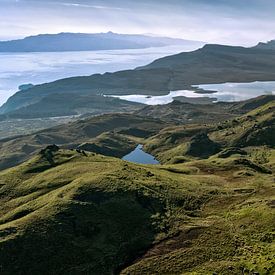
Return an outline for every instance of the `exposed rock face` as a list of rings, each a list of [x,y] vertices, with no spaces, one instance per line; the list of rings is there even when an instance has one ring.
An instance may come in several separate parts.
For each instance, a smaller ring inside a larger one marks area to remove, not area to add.
[[[237,147],[230,147],[232,148],[228,148],[219,153],[218,157],[221,158],[227,158],[231,156],[236,154],[241,155],[247,155],[247,152]]]
[[[53,158],[53,154],[58,151],[59,151],[60,148],[57,145],[53,144],[48,146],[44,149],[40,151],[40,154],[48,161],[51,166],[55,166],[55,163]]]
[[[56,152],[60,149],[57,145],[53,144],[54,145],[50,145],[45,148],[46,149],[41,150],[41,154],[43,154],[48,151],[55,152]]]
[[[187,150],[187,154],[195,157],[199,157],[206,158],[212,155],[217,153],[220,149],[220,145],[217,143],[216,143],[209,139],[208,135],[205,133],[201,133],[196,135],[190,140],[189,146]]]

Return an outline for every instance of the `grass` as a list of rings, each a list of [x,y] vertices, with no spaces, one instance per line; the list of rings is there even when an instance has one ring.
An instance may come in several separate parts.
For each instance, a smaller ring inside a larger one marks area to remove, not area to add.
[[[191,274],[257,274],[270,275],[275,273],[275,248],[274,244],[275,230],[275,195],[274,176],[275,150],[272,144],[266,144],[260,138],[261,145],[246,146],[242,148],[231,146],[232,140],[242,140],[243,134],[256,121],[245,115],[237,119],[237,123],[232,120],[220,125],[199,125],[175,126],[163,129],[151,137],[146,128],[157,132],[156,121],[135,119],[136,127],[127,128],[121,127],[123,120],[131,124],[123,114],[122,117],[100,117],[92,126],[85,120],[75,124],[73,135],[85,133],[89,138],[86,142],[105,150],[114,150],[119,153],[129,149],[137,143],[144,143],[146,150],[154,152],[162,161],[163,165],[139,165],[81,150],[68,150],[49,147],[20,165],[0,172],[0,266],[1,274]],[[188,146],[201,130],[208,133],[208,137],[221,145],[220,152],[207,157],[193,156],[188,154]],[[249,115],[256,116],[260,126],[272,121],[273,105],[260,108]],[[244,129],[232,139],[222,139],[226,132]],[[44,136],[56,136],[55,128]],[[102,128],[109,130],[102,133]],[[241,120],[244,126],[238,125]],[[125,147],[119,150],[123,143]],[[16,142],[12,140],[10,146]]]
[[[165,274],[170,271],[174,274],[185,272],[196,272],[193,274],[206,274],[216,272],[224,274],[239,274],[240,267],[270,275],[274,270],[268,260],[274,253],[274,247],[270,241],[274,236],[274,210],[266,203],[275,197],[272,176],[254,171],[254,176],[233,177],[234,172],[244,168],[234,165],[234,159],[221,159],[214,157],[208,160],[195,160],[184,164],[157,166],[136,165],[119,160],[90,153],[86,156],[75,151],[60,150],[53,153],[54,167],[42,155],[38,155],[29,161],[17,167],[1,172],[0,179],[1,186],[0,231],[1,237],[0,250],[2,274],[39,273],[46,269],[48,273],[60,274],[65,272],[81,274],[108,274],[121,271],[121,274]],[[249,192],[239,191],[247,188]]]

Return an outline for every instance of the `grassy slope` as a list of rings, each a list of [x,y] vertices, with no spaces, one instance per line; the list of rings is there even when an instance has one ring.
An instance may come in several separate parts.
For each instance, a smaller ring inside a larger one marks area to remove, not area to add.
[[[188,186],[196,193],[203,189],[212,187],[212,196],[204,202],[199,211],[190,211],[191,215],[182,220],[177,221],[177,225],[174,229],[175,234],[168,238],[156,243],[145,255],[123,271],[122,274],[233,274],[252,274],[257,271],[261,274],[274,274],[275,261],[274,232],[275,221],[274,200],[275,196],[273,176],[261,174],[239,165],[233,165],[233,159],[222,160],[214,158],[210,160],[192,162],[187,165],[182,164],[170,167],[184,183],[186,176],[181,176],[180,172],[189,174],[192,168],[198,173],[188,177],[194,180],[200,175],[199,185],[195,180]],[[273,161],[275,156],[273,151]]]
[[[1,183],[0,196],[1,200],[0,251],[2,274],[62,274],[66,272],[73,274],[110,274],[123,269],[122,274],[180,274],[193,271],[193,274],[211,274],[216,271],[225,274],[241,274],[240,269],[252,269],[263,274],[272,274],[274,247],[272,241],[274,237],[274,202],[275,198],[273,176],[235,163],[234,158],[224,159],[213,157],[207,160],[192,161],[187,164],[159,166],[144,166],[127,163],[117,159],[91,154],[85,155],[72,151],[61,150],[53,154],[54,167],[41,154],[18,167],[0,172]],[[273,150],[268,161],[274,162],[275,154]]]
[[[93,274],[109,274],[121,265],[126,263],[145,250],[153,241],[157,232],[166,231],[169,223],[169,217],[167,213],[170,204],[169,200],[179,196],[178,191],[174,189],[178,184],[176,180],[164,170],[128,164],[119,160],[93,155],[87,157],[72,151],[59,151],[53,156],[56,167],[50,167],[48,162],[42,157],[38,156],[16,168],[1,173],[1,253],[1,262],[3,270],[8,273],[18,273],[20,269],[27,273],[38,272],[47,267],[49,273],[54,272],[58,274],[68,270],[72,272],[93,272]],[[54,251],[54,256],[48,257]],[[200,197],[204,193],[195,195]],[[19,249],[24,246],[24,250]]]
[[[98,143],[93,139],[105,132],[132,130],[130,134],[135,135],[135,130],[143,130],[145,136],[154,134],[160,130],[165,124],[158,119],[146,118],[129,114],[108,114],[81,120],[80,120],[41,131],[33,134],[0,140],[0,170],[6,168],[16,165],[29,158],[32,154],[36,153],[45,146],[51,144],[56,144],[61,145],[67,148],[74,148],[85,143]],[[133,146],[130,141],[125,143],[123,152],[130,152]],[[105,144],[103,150],[111,152],[109,146]],[[117,147],[118,150],[114,150],[114,155],[117,156],[117,151],[122,151]],[[113,150],[115,148],[111,146]]]
[[[275,101],[271,99],[271,101],[255,109],[240,117],[213,124],[193,124],[181,126],[174,126],[163,129],[156,135],[151,137],[145,141],[145,149],[155,155],[162,163],[169,162],[175,163],[178,162],[183,162],[193,156],[189,154],[191,145],[194,147],[199,147],[205,143],[205,139],[202,139],[196,142],[193,141],[195,135],[199,135],[201,133],[207,133],[210,140],[219,145],[221,150],[230,147],[243,147],[263,145],[274,146],[275,124]],[[215,154],[210,151],[206,152],[211,147],[204,145],[201,149],[201,155],[197,157],[209,156]],[[243,110],[243,105],[240,106],[239,107]],[[237,106],[233,106],[233,111]],[[249,107],[245,106],[246,110]]]
[[[263,139],[262,130],[265,134],[273,131],[274,100],[239,118],[216,125],[197,125],[175,126],[161,130],[159,134],[147,140],[146,149],[156,145],[152,150],[164,158],[165,165],[149,166],[129,163],[113,158],[71,150],[61,150],[54,152],[48,149],[19,166],[0,172],[0,257],[3,274],[119,274],[254,274],[275,274],[275,248],[274,244],[275,232],[275,188],[274,184],[275,162],[275,150],[271,139]],[[213,140],[220,143],[223,151],[213,154],[209,158],[191,157],[186,154],[193,136],[203,130]],[[123,138],[135,133],[132,142],[145,142],[144,137],[138,137],[139,130],[123,128],[117,131],[101,134],[96,141],[98,145],[105,143],[115,146],[112,142],[116,140],[118,144],[124,144]],[[83,125],[77,124],[76,133],[84,129],[93,137],[95,125],[88,127],[84,120]],[[123,115],[108,122],[113,126],[119,126]],[[183,158],[178,165],[168,158]],[[104,126],[109,126],[105,118],[101,117]],[[243,148],[231,147],[233,142]],[[253,133],[247,131],[256,124]],[[53,129],[50,135],[57,134]],[[148,127],[149,121],[143,121]],[[230,130],[231,137],[227,139]]]

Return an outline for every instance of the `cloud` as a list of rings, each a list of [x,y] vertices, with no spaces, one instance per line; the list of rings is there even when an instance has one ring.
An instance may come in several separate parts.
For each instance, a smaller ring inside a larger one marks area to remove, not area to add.
[[[39,33],[78,32],[103,32],[110,31],[122,33],[150,33],[165,36],[170,36],[214,43],[250,45],[275,38],[275,0],[171,0],[167,1],[161,0],[58,0],[19,0],[0,0],[1,5],[0,12],[0,38],[11,34],[18,36],[32,35]]]
[[[117,7],[104,6],[98,5],[92,5],[77,3],[61,3],[63,2],[59,3],[64,6],[80,8],[89,8],[103,10],[124,10],[123,8]]]

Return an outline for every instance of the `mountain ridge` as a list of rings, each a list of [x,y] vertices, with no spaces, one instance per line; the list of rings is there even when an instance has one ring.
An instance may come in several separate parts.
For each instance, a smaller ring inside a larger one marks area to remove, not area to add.
[[[140,110],[133,113],[114,113],[91,117],[64,124],[25,135],[10,137],[0,140],[0,170],[16,165],[27,159],[31,155],[37,152],[42,146],[46,146],[50,144],[57,144],[64,148],[75,148],[79,146],[82,148],[94,148],[99,150],[95,152],[104,152],[108,155],[122,157],[121,152],[128,153],[131,151],[133,144],[137,145],[142,138],[148,139],[149,136],[157,134],[161,130],[173,124],[176,128],[180,125],[211,125],[194,127],[200,131],[225,120],[232,120],[241,115],[274,101],[275,96],[262,96],[251,100],[235,103],[222,103],[205,105],[175,102],[162,106],[147,106]],[[142,137],[138,136],[140,132],[142,132]],[[122,140],[125,145],[120,145]],[[111,141],[110,145],[107,140]]]
[[[195,44],[202,45],[204,42],[165,37],[156,37],[145,35],[123,34],[119,34],[111,32],[105,33],[96,33],[92,34],[86,33],[70,33],[48,34],[40,34],[26,37],[22,39],[5,41],[0,41],[0,52],[52,52],[75,51],[84,51],[107,50],[134,49],[138,49],[154,47],[159,47],[171,45],[182,45]]]
[[[242,82],[265,81],[271,81],[275,80],[275,55],[273,50],[215,45],[208,45],[196,51],[182,53],[159,59],[146,66],[132,70],[119,71],[114,73],[96,74],[84,77],[76,77],[58,80],[54,82],[37,85],[27,90],[19,92],[12,96],[5,104],[0,107],[0,113],[5,114],[35,103],[40,104],[39,102],[46,96],[60,93],[64,95],[68,94],[81,95],[93,95],[97,94],[112,95],[127,95],[131,94],[154,95],[164,95],[172,91],[188,89],[194,89],[191,85],[224,83],[225,82]]]
[[[263,42],[257,43],[259,44],[255,46],[255,48],[264,49],[275,50],[275,40],[271,40],[267,42],[265,42],[267,43]]]

